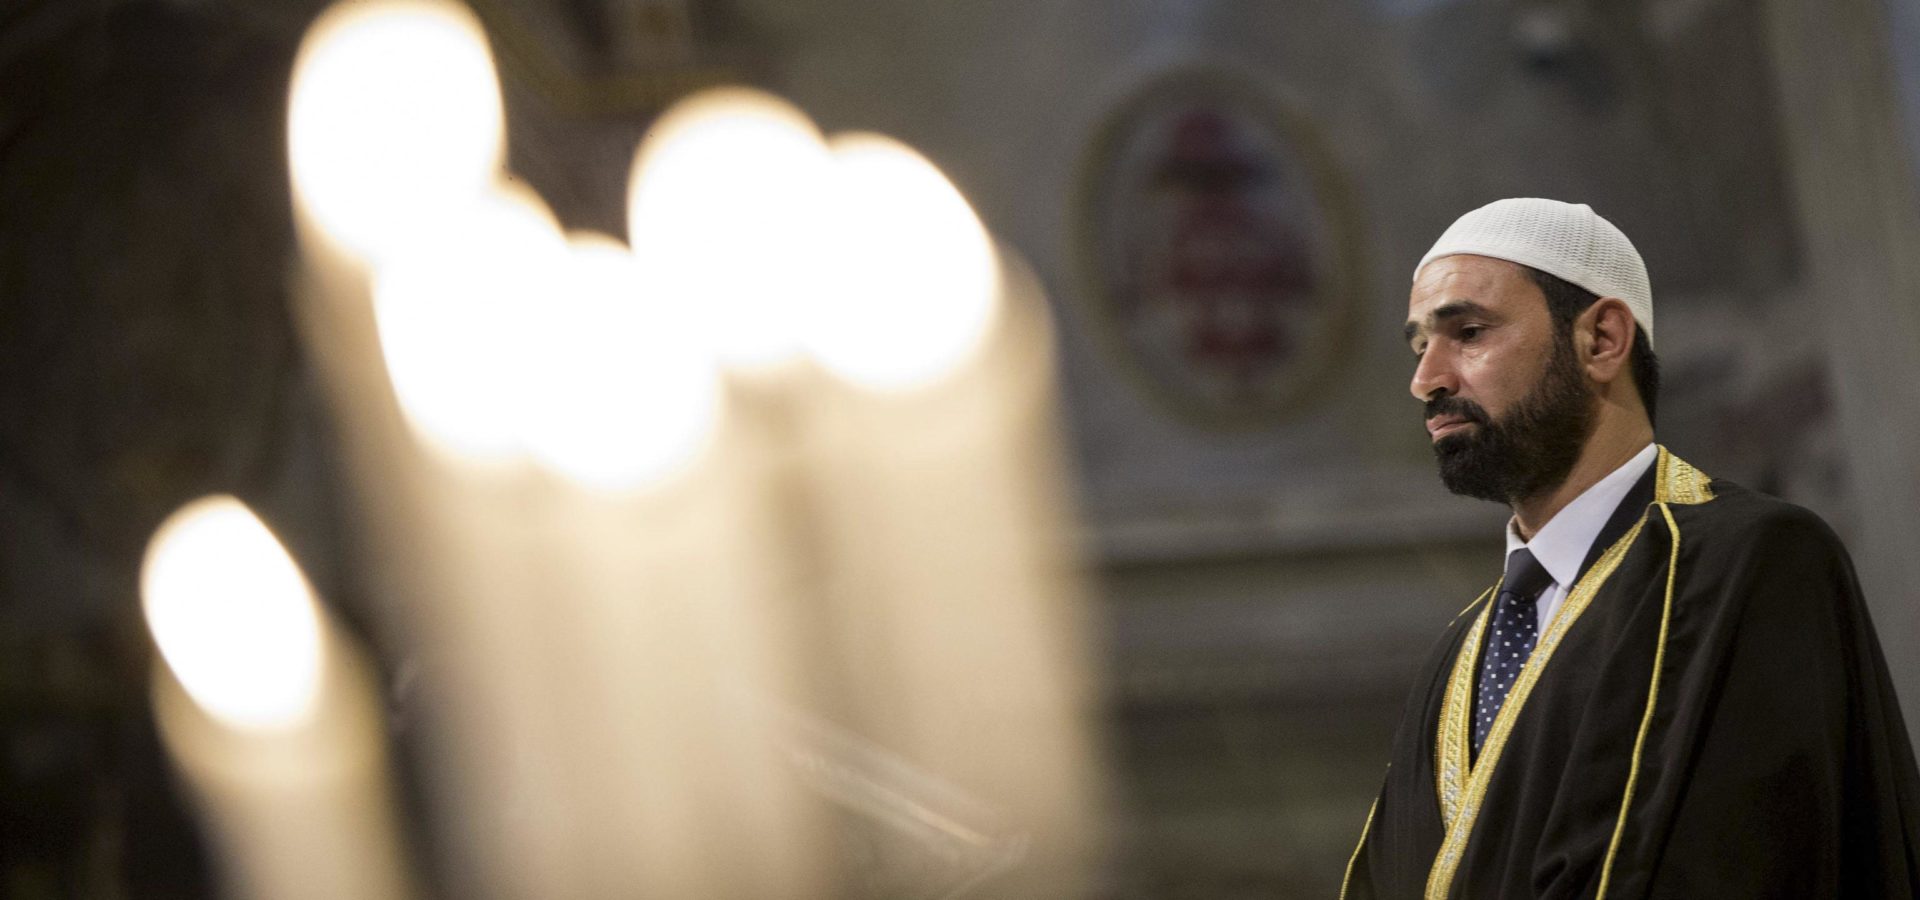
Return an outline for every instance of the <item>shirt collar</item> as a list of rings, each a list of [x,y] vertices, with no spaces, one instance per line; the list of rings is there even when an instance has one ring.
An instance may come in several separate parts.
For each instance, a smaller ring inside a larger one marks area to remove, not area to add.
[[[1559,586],[1571,585],[1594,541],[1609,518],[1640,478],[1654,464],[1658,448],[1652,443],[1588,489],[1559,511],[1529,542],[1520,540],[1514,520],[1510,519],[1506,529],[1507,554],[1525,546]]]

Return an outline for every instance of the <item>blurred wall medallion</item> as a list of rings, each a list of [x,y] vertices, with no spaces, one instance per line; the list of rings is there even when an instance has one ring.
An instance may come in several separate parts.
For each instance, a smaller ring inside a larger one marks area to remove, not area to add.
[[[1356,222],[1332,161],[1311,123],[1232,70],[1180,68],[1161,72],[1128,97],[1097,131],[1082,165],[1072,214],[1086,320],[1112,358],[1164,407],[1195,424],[1218,427],[1253,427],[1275,424],[1302,406],[1339,357],[1354,301],[1357,265]]]

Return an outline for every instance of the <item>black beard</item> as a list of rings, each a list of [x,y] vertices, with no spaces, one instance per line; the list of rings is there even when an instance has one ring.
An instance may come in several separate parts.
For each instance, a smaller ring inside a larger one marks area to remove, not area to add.
[[[1433,442],[1442,483],[1455,494],[1512,505],[1558,486],[1567,478],[1593,428],[1597,412],[1592,391],[1585,382],[1574,357],[1570,340],[1558,340],[1540,383],[1497,422],[1475,402],[1447,395],[1426,403],[1426,418],[1447,414],[1463,416],[1477,425]]]

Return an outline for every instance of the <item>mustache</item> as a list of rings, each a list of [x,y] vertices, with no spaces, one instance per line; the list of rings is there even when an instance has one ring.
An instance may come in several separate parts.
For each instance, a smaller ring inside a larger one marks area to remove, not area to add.
[[[1441,415],[1455,415],[1474,423],[1486,425],[1492,422],[1490,415],[1477,403],[1460,397],[1448,395],[1433,398],[1424,403],[1424,420],[1430,420]]]

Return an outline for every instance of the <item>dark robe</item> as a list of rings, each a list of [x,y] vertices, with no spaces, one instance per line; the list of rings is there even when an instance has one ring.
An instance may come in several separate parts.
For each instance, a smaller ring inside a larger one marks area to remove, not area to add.
[[[1419,676],[1398,728],[1386,780],[1347,872],[1344,898],[1920,898],[1920,776],[1878,643],[1846,552],[1829,527],[1807,510],[1703,475],[1661,448],[1657,461],[1604,527],[1561,611],[1542,635],[1477,760],[1463,749],[1471,716],[1455,713],[1448,696],[1472,709],[1471,679],[1491,590],[1450,624]]]

